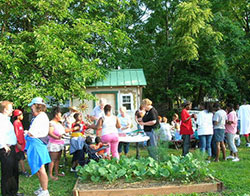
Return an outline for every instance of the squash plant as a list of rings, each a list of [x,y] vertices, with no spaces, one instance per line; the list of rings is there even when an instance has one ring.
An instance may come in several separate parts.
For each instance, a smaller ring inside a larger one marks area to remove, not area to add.
[[[129,158],[122,156],[120,160],[114,159],[110,160],[102,159],[98,162],[91,160],[89,164],[83,167],[79,167],[78,174],[79,178],[83,181],[102,182],[102,181],[111,183],[118,179],[125,179],[126,182],[137,181],[147,179],[164,180],[175,181],[184,183],[188,183],[193,181],[198,182],[203,181],[208,178],[213,178],[213,177],[207,166],[207,162],[203,160],[196,159],[193,154],[189,153],[186,157],[178,156],[173,155],[169,156],[168,160],[160,161],[155,160],[150,157],[138,159],[133,158]]]

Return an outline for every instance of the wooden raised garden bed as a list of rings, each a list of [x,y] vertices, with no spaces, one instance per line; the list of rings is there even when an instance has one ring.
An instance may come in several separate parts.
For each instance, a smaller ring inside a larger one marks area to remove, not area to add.
[[[146,186],[142,185],[138,187],[134,186],[136,187],[130,188],[129,186],[126,188],[111,188],[113,187],[107,188],[107,187],[102,189],[100,186],[93,189],[85,188],[81,184],[79,180],[80,179],[78,179],[73,190],[73,195],[76,196],[130,196],[151,195],[165,195],[173,193],[173,194],[194,193],[215,192],[222,191],[223,187],[223,183],[218,181],[213,182],[209,183],[191,184],[187,185],[175,185],[171,184],[169,185],[154,185]]]

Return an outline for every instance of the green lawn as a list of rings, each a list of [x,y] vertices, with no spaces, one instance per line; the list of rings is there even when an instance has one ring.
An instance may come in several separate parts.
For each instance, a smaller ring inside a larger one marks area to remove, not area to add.
[[[240,162],[222,161],[218,162],[212,162],[209,167],[213,170],[215,177],[223,182],[225,187],[224,191],[220,193],[196,194],[185,194],[191,196],[206,195],[210,196],[229,195],[239,196],[243,195],[247,196],[250,192],[250,157],[250,148],[246,148],[243,143],[239,150]],[[49,190],[51,196],[67,196],[72,195],[72,191],[76,180],[75,174],[69,172],[70,166],[71,156],[68,155],[68,161],[66,166],[61,168],[61,171],[65,172],[66,176],[64,177],[60,177],[58,181],[49,180]],[[37,189],[39,184],[37,176],[33,176],[29,178],[24,177],[20,175],[20,186],[19,190],[27,195],[34,195],[33,191]],[[166,153],[171,154],[171,153],[177,155],[181,154],[181,150],[170,149],[166,149]],[[148,156],[146,149],[142,147],[140,151],[140,156]],[[130,149],[129,156],[135,156],[135,148],[132,146]],[[227,154],[229,153],[227,150]]]

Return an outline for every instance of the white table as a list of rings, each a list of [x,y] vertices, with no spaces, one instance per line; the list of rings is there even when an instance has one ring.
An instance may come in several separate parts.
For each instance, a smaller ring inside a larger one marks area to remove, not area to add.
[[[135,143],[136,143],[136,158],[138,159],[140,158],[139,151],[139,142],[144,142],[149,140],[150,138],[147,136],[141,135],[131,136],[125,135],[127,136],[119,136],[119,142]]]

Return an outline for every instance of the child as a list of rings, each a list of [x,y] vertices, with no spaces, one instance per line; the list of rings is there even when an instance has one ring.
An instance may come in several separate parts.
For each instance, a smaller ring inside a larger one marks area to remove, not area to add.
[[[175,113],[172,118],[172,120],[171,124],[174,130],[175,134],[175,139],[176,141],[181,140],[180,129],[180,121],[178,116],[179,115]]]
[[[97,152],[97,154],[102,156],[104,158],[109,158],[107,157],[106,156],[105,151],[105,147],[109,145],[107,144],[105,144],[101,142],[101,138],[100,137],[96,137],[95,140],[95,144],[92,144],[90,147],[96,150],[100,149],[101,150]]]
[[[30,177],[30,174],[26,171],[24,166],[25,154],[24,155],[25,144],[24,131],[23,126],[21,121],[23,120],[23,114],[21,110],[15,109],[13,115],[15,120],[13,124],[14,126],[15,133],[17,138],[17,143],[16,147],[17,157],[19,161],[19,163],[21,167],[21,174],[27,177]]]
[[[76,124],[80,125],[80,130],[74,130],[71,135],[72,137],[76,137],[83,136],[85,132],[85,131],[88,127],[87,126],[82,119],[82,114],[80,113],[75,113],[74,115],[75,121],[72,125],[72,129]]]
[[[84,162],[83,150],[79,147],[82,146],[84,142],[84,140],[82,136],[81,129],[81,125],[76,123],[74,123],[72,124],[73,128],[73,131],[71,135],[70,146],[70,154],[73,154],[72,162],[72,166],[70,170],[72,172],[76,172],[76,166],[77,166],[79,162]]]
[[[160,124],[160,140],[163,141],[171,141],[172,137],[171,132],[171,127],[169,123],[166,122],[168,121],[166,117],[164,117],[163,116],[162,121]]]

